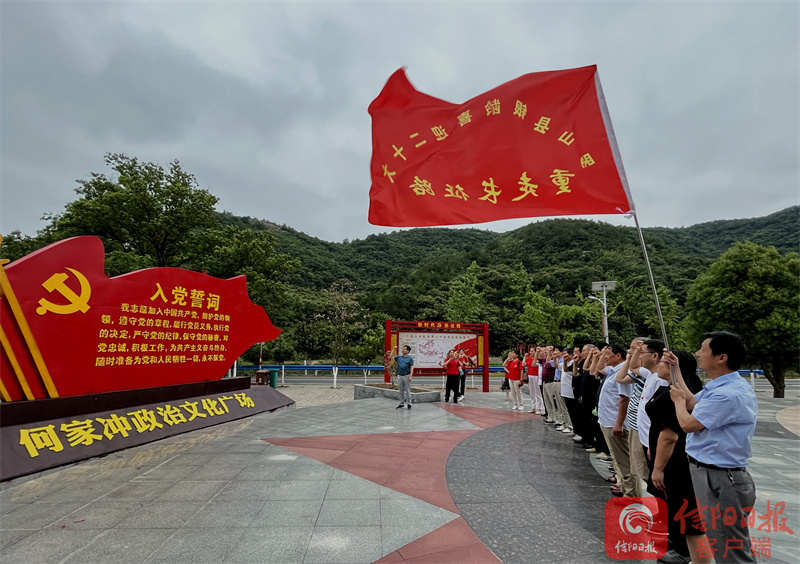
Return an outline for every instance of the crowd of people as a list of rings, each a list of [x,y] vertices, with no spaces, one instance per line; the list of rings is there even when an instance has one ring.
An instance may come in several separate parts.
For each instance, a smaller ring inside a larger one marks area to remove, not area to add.
[[[571,433],[574,443],[600,459],[611,463],[610,492],[613,496],[639,497],[647,493],[664,499],[667,507],[669,551],[659,562],[755,562],[747,525],[755,499],[755,486],[746,468],[758,408],[753,390],[738,373],[746,352],[741,338],[728,332],[708,333],[695,355],[682,351],[667,351],[662,340],[635,338],[628,347],[587,344],[573,347],[531,346],[522,358],[512,350],[503,363],[508,383],[503,385],[512,409],[544,415],[544,422],[565,433]],[[698,365],[710,380],[704,387],[697,373]],[[527,382],[529,406],[525,408],[521,390]]]
[[[666,563],[756,562],[749,536],[748,524],[752,521],[756,487],[746,468],[757,417],[757,402],[752,388],[738,373],[747,352],[740,336],[725,332],[707,333],[698,352],[668,351],[660,340],[636,337],[629,346],[585,344],[573,347],[531,346],[521,359],[516,351],[509,352],[503,364],[506,377],[503,386],[512,410],[541,414],[544,422],[571,436],[574,444],[610,464],[610,495],[636,498],[649,494],[664,499],[667,510],[669,551],[658,561]],[[463,402],[466,370],[474,365],[464,351],[451,350],[442,363],[446,376],[444,402]],[[395,358],[398,386],[404,399],[397,408],[410,407],[409,386],[414,370],[408,346]],[[699,367],[709,380],[704,386],[698,375]],[[526,383],[529,405],[525,407],[524,392]]]

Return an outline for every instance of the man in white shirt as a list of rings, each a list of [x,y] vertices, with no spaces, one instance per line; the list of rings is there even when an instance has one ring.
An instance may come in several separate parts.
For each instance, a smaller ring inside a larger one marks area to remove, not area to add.
[[[650,420],[645,410],[645,406],[660,386],[668,385],[667,381],[661,379],[655,372],[655,368],[664,350],[664,345],[662,341],[651,339],[636,339],[631,344],[626,361],[628,370],[620,370],[616,376],[617,383],[624,386],[630,386],[631,398],[628,407],[625,426],[629,431],[629,450],[631,471],[636,479],[646,483],[650,473],[652,463],[647,455],[649,439]],[[639,488],[644,487],[640,481]]]
[[[641,495],[641,490],[631,473],[628,439],[628,432],[624,426],[629,399],[624,389],[616,380],[616,373],[623,368],[627,354],[625,348],[620,345],[612,345],[610,348],[606,347],[601,354],[599,361],[593,368],[592,373],[596,375],[601,373],[605,375],[602,385],[598,402],[598,418],[602,433],[608,445],[619,482],[624,496],[629,497],[637,497]]]
[[[569,402],[574,402],[574,394],[572,382],[573,376],[573,368],[574,362],[568,348],[565,346],[561,356],[558,360],[559,368],[561,372],[559,392],[556,398],[562,415],[562,424],[557,429],[564,433],[572,434],[573,430],[572,413]]]

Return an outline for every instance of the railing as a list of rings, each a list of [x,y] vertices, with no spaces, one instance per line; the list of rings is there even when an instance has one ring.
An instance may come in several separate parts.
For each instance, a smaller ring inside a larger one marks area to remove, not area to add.
[[[359,372],[363,374],[365,384],[367,383],[367,379],[373,371],[383,373],[384,369],[384,365],[345,365],[323,364],[262,364],[260,369],[265,371],[270,370],[276,370],[280,372],[281,378],[281,385],[285,385],[285,376],[286,372],[302,372],[306,375],[312,370],[315,377],[321,372],[325,373],[330,372],[333,376],[333,387],[336,388],[338,375],[340,371],[349,372]],[[258,365],[238,365],[238,371],[242,372],[255,371],[259,370]],[[504,373],[503,366],[493,366],[488,368],[490,373]],[[473,375],[481,373],[482,368],[466,368],[465,373]],[[438,376],[439,374],[434,373],[430,376]]]
[[[746,376],[748,373],[750,377],[750,382],[753,389],[755,389],[755,374],[764,375],[764,371],[760,369],[742,369],[738,371],[741,376]]]
[[[333,388],[337,387],[338,372],[342,371],[346,374],[350,372],[359,372],[363,374],[365,384],[373,371],[383,373],[384,365],[358,365],[310,364],[263,364],[261,370],[279,370],[281,375],[281,385],[285,385],[285,372],[302,372],[307,376],[309,371],[313,371],[315,378],[321,372],[330,372],[333,376]],[[761,369],[739,369],[739,374],[745,377],[749,375],[751,386],[755,389],[755,375],[763,376],[765,372]],[[260,370],[258,365],[239,365],[237,370],[243,372]],[[482,368],[465,368],[466,374],[473,376],[472,386],[474,387],[474,374],[481,374]],[[489,366],[489,373],[504,373],[503,366]],[[435,374],[424,374],[428,376],[438,376]]]

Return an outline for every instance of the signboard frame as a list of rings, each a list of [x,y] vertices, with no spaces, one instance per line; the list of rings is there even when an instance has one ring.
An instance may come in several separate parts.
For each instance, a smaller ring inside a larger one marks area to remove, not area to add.
[[[443,321],[432,321],[414,320],[410,321],[392,320],[385,320],[385,333],[384,354],[386,359],[397,349],[400,339],[400,333],[441,333],[475,335],[478,341],[477,352],[477,363],[482,375],[482,392],[489,392],[489,323],[474,323]],[[443,368],[419,368],[414,373],[437,375],[443,374]],[[391,376],[386,362],[384,370],[385,383],[391,383]]]

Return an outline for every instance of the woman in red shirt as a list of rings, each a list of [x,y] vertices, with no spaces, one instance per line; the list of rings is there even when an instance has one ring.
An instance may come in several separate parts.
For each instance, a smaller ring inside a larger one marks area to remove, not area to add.
[[[459,372],[460,362],[453,350],[449,350],[443,363],[443,367],[446,372],[446,387],[444,403],[449,401],[451,390],[453,393],[453,403],[456,403],[459,397]]]
[[[503,365],[511,387],[511,392],[513,405],[512,410],[516,410],[523,411],[520,387],[520,380],[522,367],[522,363],[518,358],[516,352],[511,351]]]
[[[531,346],[523,361],[528,374],[528,384],[531,403],[531,408],[530,413],[544,414],[544,404],[542,394],[539,385],[539,373],[540,367],[537,361],[537,351],[535,347]]]

